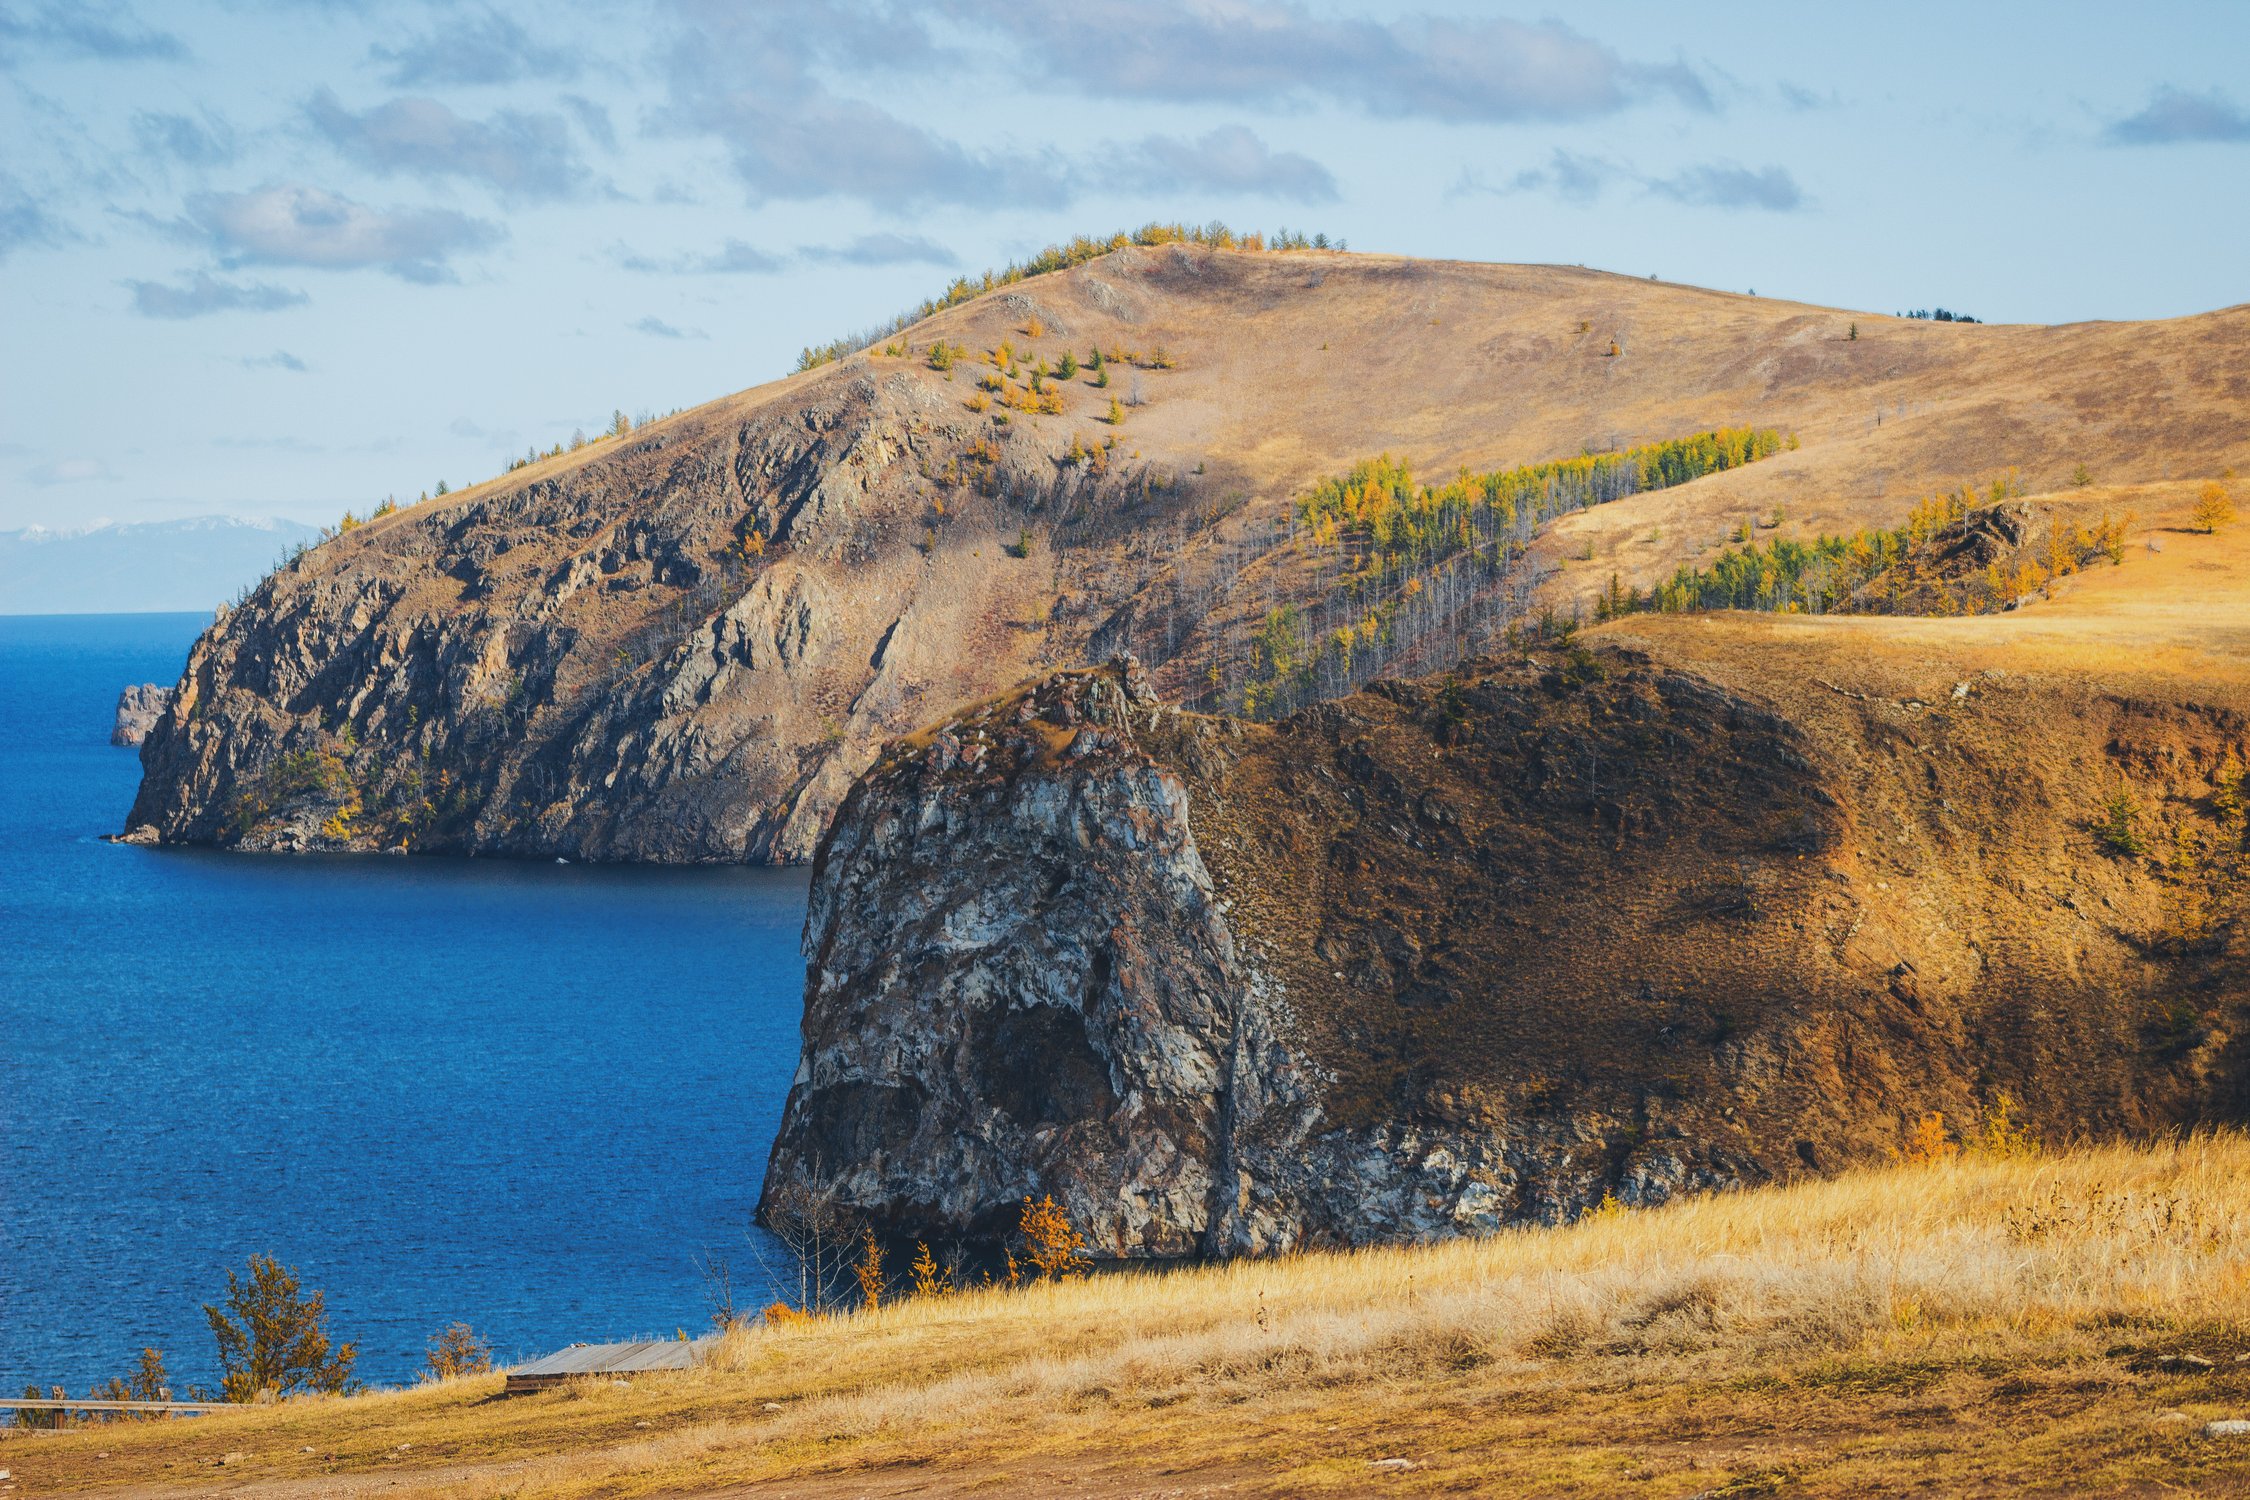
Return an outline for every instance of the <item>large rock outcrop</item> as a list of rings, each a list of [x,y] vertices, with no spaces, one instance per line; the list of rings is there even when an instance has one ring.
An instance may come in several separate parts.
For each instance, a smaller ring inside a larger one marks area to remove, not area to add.
[[[1558,651],[1375,688],[1265,727],[1167,710],[1131,666],[1059,675],[895,744],[853,790],[819,854],[807,927],[805,1047],[768,1174],[768,1193],[809,1188],[894,1235],[992,1243],[1024,1194],[1053,1193],[1105,1258],[1167,1258],[1444,1236],[1574,1216],[1609,1194],[1632,1204],[1881,1158],[1928,1109],[1964,1127],[2005,1092],[2034,1129],[2061,1138],[2240,1116],[2246,1063],[2242,939],[2231,925],[2180,932],[2161,867],[2092,850],[2068,784],[2088,756],[2224,842],[2210,796],[2246,731],[2239,707],[2150,702],[1981,674],[1917,696],[1842,686],[1817,651],[1773,694],[1734,687],[1636,648]]]

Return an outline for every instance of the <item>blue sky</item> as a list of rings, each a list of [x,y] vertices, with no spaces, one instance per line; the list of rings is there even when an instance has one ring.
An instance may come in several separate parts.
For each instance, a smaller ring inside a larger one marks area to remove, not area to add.
[[[1275,0],[1072,0],[1068,3],[658,0],[476,5],[297,0],[0,1],[0,527],[227,513],[323,521],[382,497],[489,477],[512,455],[629,413],[685,406],[786,373],[800,347],[873,322],[970,272],[1066,237],[1167,217],[1325,230],[1361,249],[1494,260],[1570,262],[1883,312],[1939,304],[2007,322],[2172,316],[2250,299],[2250,4],[1581,4],[1563,11]]]

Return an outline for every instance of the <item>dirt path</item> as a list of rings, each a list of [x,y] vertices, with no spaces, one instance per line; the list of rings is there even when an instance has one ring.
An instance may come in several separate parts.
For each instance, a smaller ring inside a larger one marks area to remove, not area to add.
[[[1195,1500],[1246,1493],[1262,1472],[1240,1467],[1177,1470],[1135,1463],[1093,1468],[1050,1462],[937,1467],[920,1465],[777,1480],[720,1489],[663,1492],[667,1500],[894,1500],[898,1497],[1066,1495],[1093,1500]],[[281,1480],[232,1481],[216,1476],[97,1492],[106,1500],[379,1500],[401,1500],[472,1481],[492,1489],[527,1469],[522,1461],[395,1472],[343,1474]],[[26,1496],[42,1493],[35,1488],[17,1490]]]

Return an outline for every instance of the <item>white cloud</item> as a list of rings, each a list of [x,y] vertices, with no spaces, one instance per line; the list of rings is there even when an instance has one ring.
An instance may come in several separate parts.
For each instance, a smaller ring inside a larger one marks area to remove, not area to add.
[[[337,270],[377,268],[409,281],[426,284],[455,280],[449,261],[456,254],[486,247],[503,237],[496,226],[446,209],[374,209],[319,188],[280,183],[244,193],[203,193],[187,200],[188,222],[205,236],[228,264],[292,265]]]

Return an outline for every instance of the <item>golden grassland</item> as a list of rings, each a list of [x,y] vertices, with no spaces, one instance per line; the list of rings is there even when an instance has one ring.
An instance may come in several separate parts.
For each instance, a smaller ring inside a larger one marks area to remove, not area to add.
[[[1717,1196],[1444,1245],[1328,1253],[896,1303],[879,1311],[734,1334],[703,1369],[501,1400],[497,1376],[167,1422],[11,1436],[0,1457],[36,1493],[548,1497],[674,1493],[1468,1494],[1836,1495],[1890,1492],[2250,1493],[2250,1439],[2205,1435],[2205,1422],[2250,1415],[2250,1138],[2225,1135],[2035,1156],[1973,1155]]]

